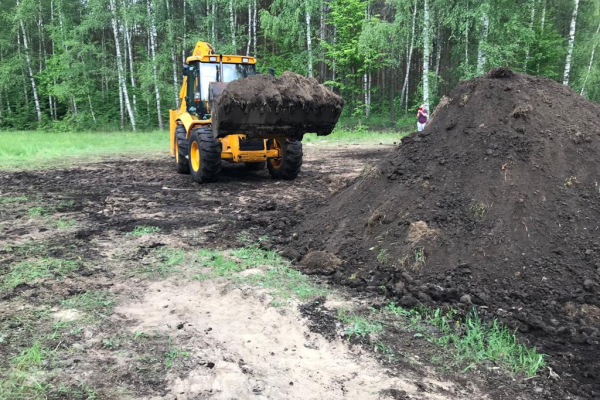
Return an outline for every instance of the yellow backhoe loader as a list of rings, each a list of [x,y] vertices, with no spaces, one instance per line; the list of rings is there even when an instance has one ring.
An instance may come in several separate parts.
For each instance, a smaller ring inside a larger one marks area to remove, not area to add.
[[[309,132],[331,133],[341,111],[341,106],[327,111],[313,110],[304,103],[294,107],[300,111],[292,110],[295,120],[288,124],[288,114],[281,112],[281,106],[269,108],[266,102],[259,109],[249,109],[246,102],[227,116],[231,109],[220,110],[217,101],[230,82],[247,79],[256,79],[255,58],[249,56],[216,54],[210,43],[198,42],[183,68],[184,80],[179,94],[180,102],[179,109],[170,111],[170,130],[171,154],[175,159],[177,173],[190,174],[197,183],[212,182],[216,180],[221,169],[222,160],[235,163],[244,163],[249,170],[258,170],[267,167],[271,176],[276,179],[296,179],[302,164],[302,134]],[[223,115],[223,122],[220,126],[214,119],[217,114]],[[278,92],[277,97],[282,105],[287,99],[281,100],[282,95]],[[271,72],[271,77],[263,75],[264,79],[277,80]],[[248,135],[250,128],[261,133]],[[331,96],[340,97],[329,92]],[[293,131],[291,124],[295,123]]]

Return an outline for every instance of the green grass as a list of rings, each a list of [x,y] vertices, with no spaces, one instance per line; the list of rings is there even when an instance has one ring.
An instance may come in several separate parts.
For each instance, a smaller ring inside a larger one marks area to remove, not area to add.
[[[165,352],[164,357],[164,361],[165,369],[170,369],[173,365],[174,361],[179,358],[186,358],[190,356],[189,352],[185,351],[178,350],[173,344],[171,338],[169,338],[169,350]]]
[[[203,249],[198,254],[198,263],[200,267],[206,267],[211,269],[213,273],[207,274],[200,274],[195,276],[196,279],[209,279],[213,277],[230,277],[234,274],[242,271],[248,268],[244,263],[239,263],[232,259],[224,256],[223,251]]]
[[[185,259],[186,254],[184,250],[168,247],[162,247],[153,250],[150,254],[156,261],[135,268],[132,272],[135,274],[141,274],[148,278],[162,278],[178,270],[178,267]]]
[[[104,157],[119,154],[138,154],[143,157],[153,152],[167,154],[169,150],[169,132],[165,131],[143,132],[117,132],[113,133],[99,132],[65,133],[47,133],[36,131],[0,132],[0,169],[35,169],[60,165],[98,160]]]
[[[135,236],[137,237],[149,234],[155,233],[161,231],[160,227],[151,226],[139,225],[141,226],[136,226],[133,231],[127,233],[128,236]]]
[[[41,346],[37,340],[32,346],[22,351],[20,355],[11,360],[7,378],[0,381],[0,399],[42,399],[47,398],[46,393],[50,386],[43,382],[43,377],[39,369],[42,365],[42,363],[48,356],[49,351]]]
[[[284,299],[295,298],[304,301],[327,295],[328,291],[312,282],[309,277],[296,270],[284,265],[280,265],[269,269],[263,274],[254,274],[241,279],[242,282],[270,289],[273,296],[279,299]],[[279,303],[275,301],[276,305]]]
[[[0,204],[14,203],[17,202],[25,202],[29,199],[25,196],[20,196],[16,197],[0,197]]]
[[[125,154],[133,156],[147,157],[152,154],[169,154],[169,132],[165,130],[149,132],[64,132],[48,133],[37,131],[0,132],[0,169],[31,169],[48,168],[73,164],[98,161],[104,158]],[[344,128],[336,129],[331,135],[324,137],[318,137],[314,134],[306,134],[303,142],[325,144],[331,143],[380,144],[390,144],[397,143],[409,132],[381,132],[369,130],[368,125],[355,126],[351,123]],[[373,121],[374,126],[380,126]]]
[[[41,217],[49,215],[53,213],[54,211],[53,209],[49,207],[37,206],[36,207],[32,207],[28,209],[28,215],[31,217]]]
[[[112,313],[115,303],[113,296],[111,293],[104,291],[89,291],[84,293],[72,296],[62,302],[63,307],[76,309],[85,312],[98,315],[103,315],[105,316]]]
[[[194,278],[202,280],[217,277],[226,277],[242,284],[248,284],[269,289],[271,294],[278,299],[273,303],[280,304],[280,300],[295,298],[302,300],[307,300],[326,295],[327,291],[311,281],[309,277],[290,267],[289,263],[275,252],[261,249],[256,246],[251,246],[232,250],[226,253],[218,250],[203,250],[198,253],[198,266],[210,268],[212,273],[196,275]],[[261,273],[252,274],[244,277],[239,276],[238,273],[244,270],[265,267]]]
[[[364,127],[364,129],[355,129],[351,130],[347,129],[337,129],[331,134],[327,136],[318,136],[315,134],[308,134],[304,135],[303,142],[306,143],[325,144],[329,143],[334,144],[383,144],[390,145],[394,143],[399,143],[402,137],[406,136],[409,132],[385,132],[371,131]]]
[[[408,321],[414,329],[424,333],[419,336],[425,336],[430,341],[448,350],[452,360],[451,365],[461,367],[464,373],[483,361],[491,361],[514,373],[522,373],[528,376],[534,376],[540,368],[545,366],[544,355],[537,352],[536,347],[530,348],[518,342],[515,333],[510,331],[496,320],[489,322],[482,321],[474,310],[460,322],[451,322],[455,314],[455,310],[428,309],[408,310],[391,303],[385,307],[384,312]],[[437,328],[437,332],[433,333],[427,329],[420,329],[423,323]]]
[[[75,385],[66,385],[62,383],[57,387],[47,382],[49,378],[48,374],[44,372],[44,364],[52,360],[55,356],[55,352],[49,349],[36,340],[31,346],[25,349],[17,356],[11,359],[8,369],[0,382],[0,399],[15,400],[19,399],[36,400],[45,400],[49,398],[62,398],[88,400],[97,399],[97,392],[82,381]]]
[[[487,212],[488,207],[487,206],[487,205],[481,202],[476,202],[472,203],[469,209],[472,214],[478,218],[481,219],[484,217]]]
[[[77,223],[76,222],[75,220],[63,217],[61,218],[55,222],[55,225],[57,229],[65,229],[73,226]]]
[[[46,258],[38,260],[27,260],[11,265],[8,272],[2,278],[2,287],[9,289],[13,289],[20,284],[25,283],[29,283],[36,279],[57,278],[65,275],[78,269],[82,264],[78,261],[67,260],[56,258]]]
[[[354,313],[343,308],[338,310],[338,319],[346,325],[346,332],[349,341],[352,336],[359,336],[362,338],[366,337],[372,334],[377,334],[383,332],[384,328],[380,322],[371,319]]]

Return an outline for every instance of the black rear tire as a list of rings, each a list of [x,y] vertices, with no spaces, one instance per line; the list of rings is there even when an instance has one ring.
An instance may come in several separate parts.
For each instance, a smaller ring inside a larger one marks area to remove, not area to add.
[[[211,129],[206,127],[196,127],[191,130],[189,144],[189,167],[193,180],[199,183],[215,182],[221,169],[221,144],[219,140],[214,137]]]
[[[267,143],[268,149],[280,147],[281,149],[282,157],[277,159],[269,159],[267,165],[270,175],[275,179],[279,179],[292,180],[296,178],[301,169],[303,153],[302,148],[302,143],[299,141],[293,141],[269,139]]]
[[[189,153],[189,145],[188,140],[186,137],[187,132],[184,125],[177,125],[175,132],[175,153],[176,169],[178,173],[183,174],[190,174],[189,162],[188,157]]]
[[[266,167],[267,163],[264,161],[260,162],[246,162],[244,163],[245,167],[248,171],[257,171],[262,170]]]

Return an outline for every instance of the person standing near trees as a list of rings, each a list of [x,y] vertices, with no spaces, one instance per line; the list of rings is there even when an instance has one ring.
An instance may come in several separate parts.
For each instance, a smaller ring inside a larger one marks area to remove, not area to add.
[[[417,127],[419,132],[423,131],[427,123],[428,119],[428,112],[423,103],[419,108],[418,111]]]

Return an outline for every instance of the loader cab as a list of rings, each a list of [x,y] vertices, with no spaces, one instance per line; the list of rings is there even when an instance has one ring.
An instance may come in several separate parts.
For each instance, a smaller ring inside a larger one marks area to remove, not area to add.
[[[206,61],[201,60],[188,62],[183,71],[187,78],[187,96],[186,101],[187,107],[187,111],[202,120],[206,120],[210,118],[210,112],[208,103],[209,97],[209,84],[212,82],[229,82],[256,74],[255,63],[249,63],[249,58],[237,56],[212,56],[208,57],[202,57],[209,59]],[[239,59],[243,63],[231,62],[217,62],[223,59],[230,59],[233,58]]]

